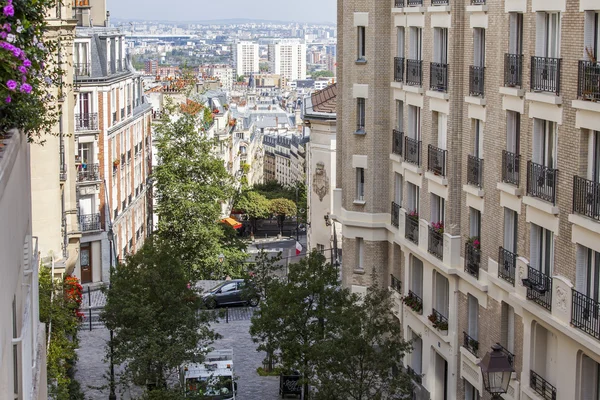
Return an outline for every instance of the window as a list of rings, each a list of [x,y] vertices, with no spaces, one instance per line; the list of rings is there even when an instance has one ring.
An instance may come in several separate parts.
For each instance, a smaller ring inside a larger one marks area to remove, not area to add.
[[[556,12],[538,12],[536,18],[536,56],[541,57],[556,58],[560,58],[560,22],[560,13]]]
[[[399,100],[396,100],[396,129],[401,132],[403,132],[403,116],[404,112],[403,101]]]
[[[438,127],[437,131],[438,135],[437,139],[437,147],[444,150],[446,149],[447,141],[447,127],[448,115],[444,113],[437,112],[437,123]]]
[[[78,151],[79,159],[82,164],[90,164],[94,163],[93,142],[83,143],[79,142],[78,147]]]
[[[401,208],[402,206],[403,194],[403,178],[401,174],[395,173],[394,176],[394,202],[400,206]]]
[[[507,151],[514,154],[519,154],[520,150],[520,113],[513,111],[507,111],[507,130],[506,134],[507,144]]]
[[[220,293],[224,293],[231,292],[237,290],[237,283],[233,282],[234,283],[229,283],[221,287]]]
[[[360,270],[364,269],[364,242],[363,238],[356,238],[356,268]]]
[[[597,11],[585,11],[584,30],[584,59],[589,61],[594,60],[598,60],[600,56],[600,29],[599,25],[600,13]]]
[[[478,341],[478,326],[479,308],[478,299],[468,293],[467,298],[468,318],[467,325],[467,334],[473,339]]]
[[[421,337],[416,333],[408,326],[408,336],[409,340],[412,340],[413,351],[409,354],[410,360],[409,365],[413,370],[418,375],[422,374],[422,359],[423,345]]]
[[[410,290],[414,293],[421,298],[423,297],[423,262],[418,258],[410,254],[411,266],[411,286]]]
[[[464,384],[465,388],[465,400],[480,400],[480,396],[478,390],[470,384],[467,380],[463,379]]]
[[[594,182],[600,183],[600,131],[592,131],[589,135],[589,142],[588,149],[589,147],[588,158],[588,178]]]
[[[474,28],[473,36],[474,48],[474,66],[479,67],[485,67],[485,28]]]
[[[404,57],[405,36],[405,31],[404,27],[398,27],[397,30],[397,57]]]
[[[553,272],[553,258],[554,254],[553,251],[554,243],[553,232],[531,223],[530,254],[530,266],[548,276],[552,276]]]
[[[600,365],[591,358],[583,354],[581,356],[580,379],[581,382],[580,387],[581,392],[580,399],[585,400],[600,400]]]
[[[441,222],[443,223],[445,219],[445,199],[437,195],[432,193],[431,196],[431,222],[434,223]]]
[[[523,14],[514,12],[510,12],[509,15],[509,54],[521,55],[523,52]]]
[[[317,251],[322,254],[324,254],[325,248],[326,247],[322,244],[317,244],[316,247]]]
[[[448,28],[439,28],[435,27],[434,30],[434,48],[433,61],[436,63],[447,64],[448,42]]]
[[[448,318],[449,314],[449,284],[448,280],[445,276],[438,272],[434,270],[434,277],[433,281],[434,287],[434,307],[436,311],[437,311],[445,317]]]
[[[407,182],[407,203],[408,208],[407,211],[411,212],[415,210],[418,216],[419,210],[419,187],[413,184],[414,183]]]
[[[501,329],[501,344],[510,352],[514,354],[515,350],[515,319],[514,308],[508,304],[504,302],[502,302],[501,314],[502,318]]]
[[[556,122],[538,119],[534,119],[533,150],[533,162],[549,168],[556,168],[557,145]]]
[[[358,26],[357,31],[357,60],[360,61],[366,61],[366,42],[365,44],[366,38],[366,30],[365,26]]]
[[[480,237],[481,215],[480,211],[476,209],[469,207],[469,218],[470,222],[469,231],[470,237],[474,237],[478,238]]]
[[[359,201],[364,201],[364,191],[365,177],[364,168],[356,168],[356,200]]]
[[[408,105],[408,137],[417,141],[421,141],[421,108],[416,106]]]
[[[517,228],[518,214],[514,210],[504,207],[504,229],[503,248],[517,255]]]
[[[409,56],[411,60],[422,60],[422,28],[416,27],[410,27],[410,35]]]
[[[581,245],[577,246],[576,290],[581,293],[595,300],[600,302],[600,253]]]
[[[483,121],[478,119],[474,119],[474,137],[473,141],[474,149],[473,156],[482,159],[483,157]]]
[[[356,133],[359,133],[364,134],[365,132],[365,98],[357,98],[356,108],[357,124],[357,129]]]

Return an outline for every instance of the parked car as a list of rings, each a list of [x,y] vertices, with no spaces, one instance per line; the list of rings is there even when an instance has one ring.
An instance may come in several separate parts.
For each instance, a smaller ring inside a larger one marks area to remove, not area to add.
[[[244,290],[246,282],[242,279],[236,279],[223,282],[206,292],[202,296],[204,303],[208,308],[214,308],[225,305],[242,304],[247,304],[253,307],[257,306],[259,302],[259,298],[257,296],[253,296],[248,299]]]

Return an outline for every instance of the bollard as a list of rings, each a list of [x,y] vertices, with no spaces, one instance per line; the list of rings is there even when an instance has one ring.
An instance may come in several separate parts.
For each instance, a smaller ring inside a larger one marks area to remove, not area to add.
[[[91,297],[90,286],[88,286],[88,304],[91,308]]]
[[[229,321],[229,309],[227,306],[226,311],[226,323],[230,322]]]
[[[92,315],[91,317],[92,311],[90,307],[88,310],[89,327],[89,330],[92,331]]]

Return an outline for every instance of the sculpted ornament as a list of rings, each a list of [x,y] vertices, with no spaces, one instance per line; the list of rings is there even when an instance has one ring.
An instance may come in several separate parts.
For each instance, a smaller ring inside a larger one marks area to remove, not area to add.
[[[317,162],[315,172],[313,176],[313,188],[314,192],[318,195],[320,201],[323,201],[323,198],[328,194],[329,190],[329,179],[325,170],[323,162]]]
[[[518,277],[519,277],[518,281],[520,286],[523,286],[522,281],[524,273],[525,272],[523,266],[520,266],[519,268]]]
[[[566,292],[563,288],[559,286],[556,290],[557,298],[557,304],[558,308],[564,312],[568,311],[567,310],[567,296]]]

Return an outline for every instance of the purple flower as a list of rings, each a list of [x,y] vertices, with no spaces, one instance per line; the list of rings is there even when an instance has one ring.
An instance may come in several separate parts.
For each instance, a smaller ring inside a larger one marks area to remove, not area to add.
[[[5,103],[10,103],[12,100],[10,96],[7,96],[5,99]]]
[[[5,39],[6,39],[8,34],[7,33],[3,31],[4,32],[0,32],[0,38]]]
[[[27,74],[27,68],[23,66],[19,66],[18,68],[19,72],[21,72],[23,74]]]
[[[25,83],[21,85],[20,91],[27,94],[31,93],[32,90],[32,86],[26,83]]]
[[[3,10],[4,15],[10,17],[14,16],[14,8],[10,2],[9,4],[4,7]]]
[[[13,80],[8,80],[6,83],[7,88],[10,90],[14,91],[17,87],[17,82]]]
[[[31,61],[29,59],[25,59],[23,62],[23,66],[27,68],[31,67]]]
[[[21,49],[16,47],[14,47],[12,51],[14,57],[19,58],[23,53]]]
[[[11,25],[8,23],[6,23],[1,27],[8,32],[11,32]]]

